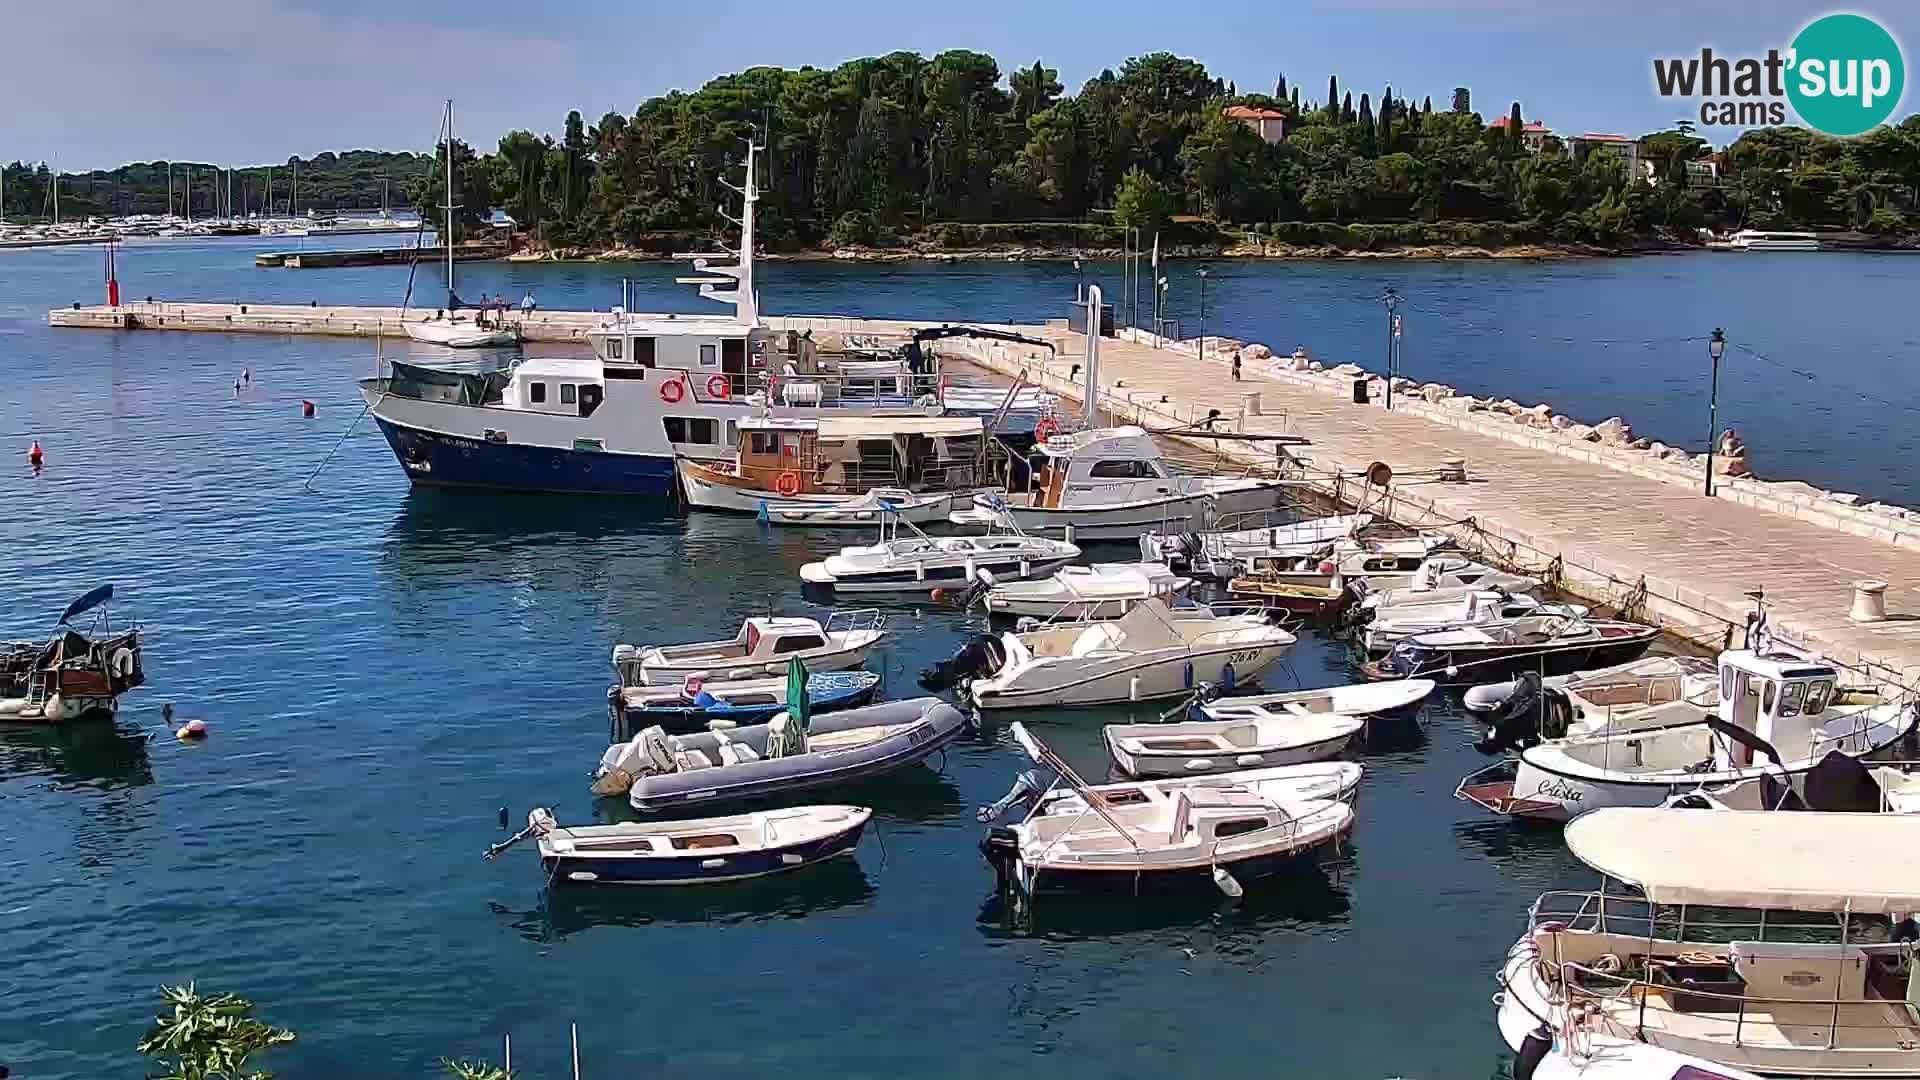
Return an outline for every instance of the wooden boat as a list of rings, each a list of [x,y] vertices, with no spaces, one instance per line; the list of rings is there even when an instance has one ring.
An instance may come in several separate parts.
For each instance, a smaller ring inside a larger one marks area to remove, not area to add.
[[[91,590],[68,605],[45,641],[0,642],[0,722],[60,723],[97,713],[113,713],[121,695],[144,684],[142,633],[137,625],[118,631],[113,630],[108,607],[114,592],[110,583]],[[96,620],[83,632],[72,620],[85,613],[97,610]]]
[[[675,463],[687,504],[697,508],[758,514],[769,523],[822,526],[874,526],[880,521],[883,502],[902,519],[918,523],[946,520],[956,492],[970,494],[978,485],[984,430],[979,417],[827,415],[799,417],[746,417],[737,421],[738,443],[731,461],[705,461],[681,454]]]
[[[647,726],[659,725],[672,735],[706,730],[714,720],[736,725],[763,723],[786,708],[787,681],[784,677],[710,682],[690,680],[680,686],[614,685],[607,690],[611,742],[625,742]],[[806,686],[812,712],[817,715],[868,704],[880,686],[881,675],[865,671],[810,672]]]
[[[1091,788],[1062,760],[1017,722],[1010,733],[1030,756],[1075,790],[1082,813],[1041,812],[1048,804],[1044,795],[1021,823],[991,829],[982,847],[1005,890],[1030,898],[1039,893],[1057,891],[1131,894],[1213,888],[1232,896],[1241,896],[1245,883],[1269,876],[1324,848],[1337,847],[1351,831],[1355,818],[1351,804],[1331,798],[1300,798],[1292,784],[1233,772],[1210,778],[1218,783],[1167,785],[1149,794],[1157,785],[1132,785],[1132,797],[1122,798],[1116,790]]]
[[[1319,689],[1223,698],[1199,706],[1197,711],[1210,720],[1226,720],[1249,718],[1336,715],[1370,718],[1398,714],[1415,708],[1437,688],[1436,681],[1425,679],[1399,680],[1348,685]]]
[[[612,659],[622,685],[683,686],[690,680],[738,680],[786,672],[790,659],[800,658],[811,671],[834,671],[860,667],[885,634],[883,616],[877,611],[834,612],[825,624],[808,617],[748,618],[734,638],[681,645],[615,646]]]
[[[1257,715],[1250,713],[1226,719],[1154,724],[1106,725],[1102,732],[1110,755],[1122,771],[1133,777],[1157,778],[1316,762],[1337,756],[1366,727],[1365,719],[1331,713],[1294,715],[1267,712]]]
[[[725,883],[792,871],[852,854],[873,811],[863,806],[812,805],[729,816],[656,822],[560,827],[545,807],[531,811],[528,830],[537,838],[541,866],[554,884],[583,884],[663,886]],[[489,859],[505,848],[502,844],[489,852]]]
[[[1233,578],[1226,588],[1230,595],[1240,599],[1255,601],[1269,608],[1288,611],[1311,617],[1327,616],[1337,612],[1351,601],[1352,595],[1338,574],[1331,576],[1323,585],[1315,581],[1292,581],[1282,574],[1270,570]]]

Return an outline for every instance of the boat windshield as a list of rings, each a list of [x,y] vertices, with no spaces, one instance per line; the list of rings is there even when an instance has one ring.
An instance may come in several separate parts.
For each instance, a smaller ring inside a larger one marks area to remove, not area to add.
[[[468,373],[432,368],[392,361],[392,374],[386,382],[386,392],[397,397],[423,401],[479,406],[501,404],[503,392],[511,377],[510,368],[481,373]]]

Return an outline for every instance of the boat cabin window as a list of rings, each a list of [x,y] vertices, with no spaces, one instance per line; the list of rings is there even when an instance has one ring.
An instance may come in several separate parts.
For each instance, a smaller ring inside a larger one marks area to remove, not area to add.
[[[1108,460],[1095,463],[1088,472],[1089,478],[1110,479],[1128,479],[1153,478],[1157,476],[1152,462],[1139,460]]]
[[[529,399],[532,404],[543,404],[546,400],[546,383],[536,381],[529,383]]]
[[[711,418],[693,418],[668,416],[661,419],[668,442],[676,444],[715,445],[717,437],[717,421]]]
[[[1362,572],[1387,572],[1418,569],[1418,560],[1404,559],[1389,556],[1371,558],[1365,561]]]
[[[635,337],[631,339],[632,345],[632,361],[641,366],[651,368],[655,366],[656,344],[655,339],[651,337]]]
[[[577,404],[577,388],[576,384],[561,383],[560,386],[560,403],[565,404]]]
[[[1769,713],[1773,711],[1775,696],[1775,685],[1770,679],[1761,682],[1762,697],[1761,708],[1763,712]]]
[[[782,638],[777,642],[773,651],[775,655],[780,655],[823,647],[825,643],[824,639],[817,635],[806,634],[804,635],[790,635]]]
[[[758,455],[779,455],[781,442],[779,432],[755,432],[750,434],[749,447],[749,452]]]
[[[1810,716],[1820,714],[1831,700],[1833,687],[1833,683],[1823,680],[1808,684],[1805,700],[1805,713]]]
[[[669,443],[678,444],[687,442],[687,419],[682,417],[670,417],[662,417],[662,422],[665,435]]]
[[[689,441],[696,444],[707,445],[713,445],[716,441],[716,421],[710,418],[692,418],[689,422]]]
[[[1787,682],[1782,688],[1780,696],[1780,708],[1779,715],[1784,717],[1797,715],[1800,711],[1808,684],[1799,682]]]
[[[1269,826],[1265,818],[1247,818],[1221,822],[1215,829],[1214,834],[1215,838],[1225,838],[1260,830]]]
[[[579,413],[582,417],[591,416],[603,401],[603,391],[600,386],[589,384],[580,386],[579,395]]]
[[[717,361],[717,347],[713,344],[709,343],[700,345],[700,363],[702,367],[710,367],[715,365]]]
[[[623,355],[623,346],[622,339],[615,337],[609,337],[606,344],[607,358],[611,360],[621,360]]]

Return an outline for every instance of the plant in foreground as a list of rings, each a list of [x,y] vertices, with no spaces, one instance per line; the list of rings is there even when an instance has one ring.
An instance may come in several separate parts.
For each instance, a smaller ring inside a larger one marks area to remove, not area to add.
[[[253,1003],[235,994],[201,995],[192,982],[182,986],[161,986],[161,993],[171,1011],[156,1016],[153,1027],[138,1045],[138,1051],[159,1061],[162,1071],[151,1075],[148,1080],[271,1080],[271,1072],[246,1070],[249,1059],[264,1050],[294,1041],[296,1036],[289,1030],[274,1027],[252,1017]]]

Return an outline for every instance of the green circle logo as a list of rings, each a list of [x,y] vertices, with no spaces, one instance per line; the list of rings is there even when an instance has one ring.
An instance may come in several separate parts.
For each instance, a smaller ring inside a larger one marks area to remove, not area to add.
[[[1833,136],[1860,135],[1889,119],[1904,92],[1904,64],[1899,45],[1888,31],[1871,19],[1855,14],[1830,14],[1807,24],[1793,41],[1789,61],[1787,96],[1801,119],[1811,127]]]

